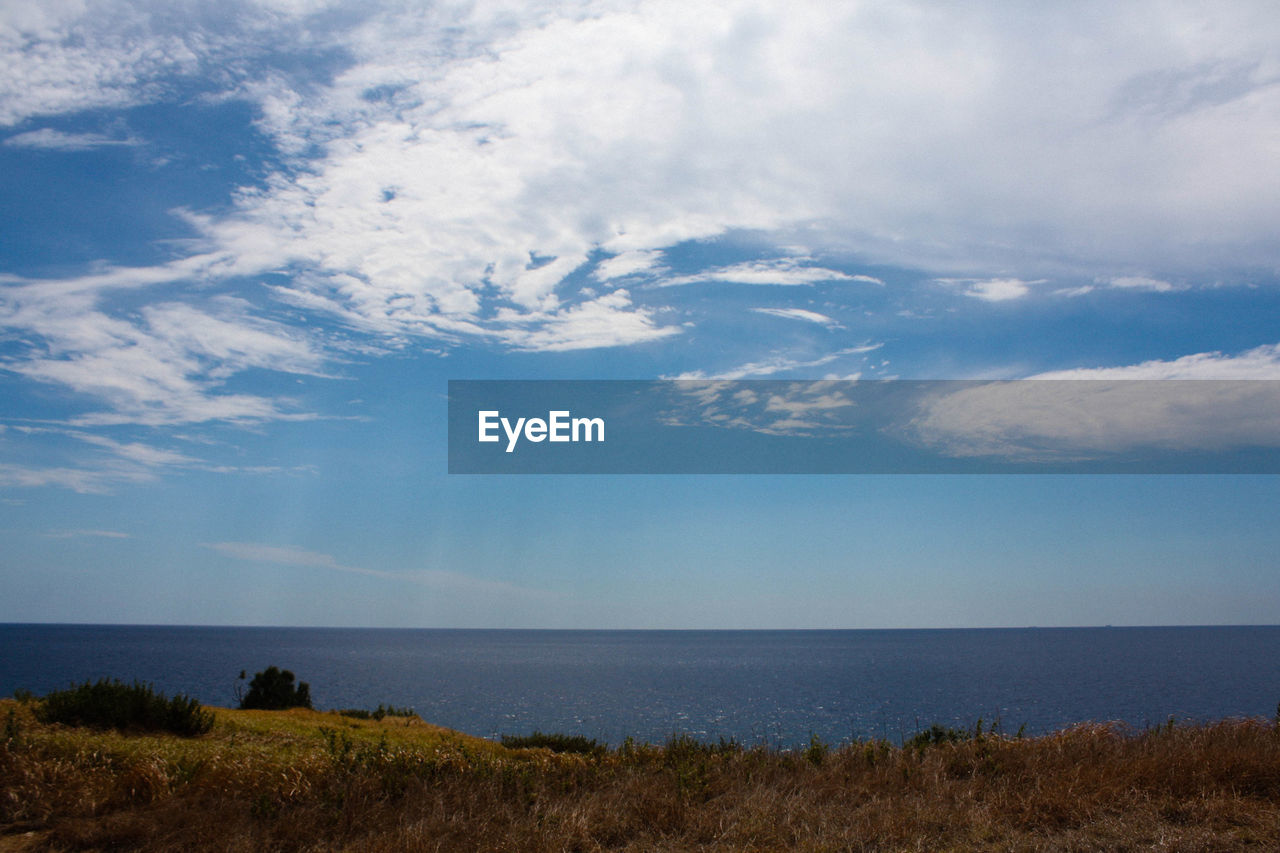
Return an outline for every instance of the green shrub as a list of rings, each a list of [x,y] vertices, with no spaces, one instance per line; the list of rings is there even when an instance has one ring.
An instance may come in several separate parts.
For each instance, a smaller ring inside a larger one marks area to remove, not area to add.
[[[95,683],[88,682],[46,695],[35,711],[41,721],[72,725],[125,730],[166,731],[185,736],[193,736],[208,732],[214,724],[214,713],[203,709],[198,701],[180,694],[170,699],[154,691],[151,685],[138,682],[128,685],[116,680],[102,679]]]
[[[831,749],[830,745],[825,742],[815,733],[811,733],[809,744],[802,752],[804,757],[816,766],[820,766],[830,753]]]
[[[904,748],[913,748],[917,750],[922,750],[927,747],[947,743],[953,743],[971,739],[971,734],[963,730],[934,724],[928,729],[918,732],[904,743]]]
[[[535,730],[532,734],[523,736],[501,735],[501,745],[511,748],[546,748],[557,753],[574,753],[588,755],[604,754],[608,747],[582,735],[568,735],[557,733],[544,733]]]
[[[364,709],[336,709],[331,712],[345,717],[363,720],[368,720],[373,718],[372,712]]]
[[[308,682],[301,682],[295,687],[294,682],[295,676],[290,670],[281,670],[274,666],[270,666],[266,670],[256,673],[250,683],[248,693],[240,700],[239,708],[246,709],[279,710],[297,707],[312,708]]]
[[[412,707],[398,708],[393,705],[384,705],[380,703],[375,711],[360,709],[345,709],[335,710],[337,714],[347,717],[366,720],[371,719],[380,721],[386,717],[397,717],[410,718],[418,716]]]

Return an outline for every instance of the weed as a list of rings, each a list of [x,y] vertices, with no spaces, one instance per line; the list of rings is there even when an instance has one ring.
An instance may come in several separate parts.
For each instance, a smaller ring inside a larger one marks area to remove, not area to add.
[[[946,743],[955,743],[971,739],[971,735],[964,730],[933,724],[930,728],[920,731],[905,741],[904,747],[918,751],[922,751],[929,746],[934,746]],[[978,729],[980,733],[980,723]]]
[[[816,766],[821,766],[831,751],[831,747],[822,740],[817,734],[811,733],[809,743],[802,753],[806,759]]]
[[[529,735],[522,736],[510,735],[501,735],[501,742],[503,746],[514,749],[523,748],[546,748],[556,753],[569,753],[587,755],[601,755],[607,752],[607,746],[581,735],[568,735],[557,733],[543,733],[536,730]]]

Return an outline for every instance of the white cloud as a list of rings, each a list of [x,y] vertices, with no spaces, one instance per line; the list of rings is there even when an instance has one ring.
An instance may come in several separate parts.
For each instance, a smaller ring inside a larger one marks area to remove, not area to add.
[[[135,146],[142,143],[134,137],[117,138],[97,133],[70,133],[47,128],[43,128],[14,135],[5,139],[3,145],[10,147],[65,151],[84,151],[102,147],[125,146]]]
[[[0,486],[28,488],[51,486],[68,489],[83,494],[107,494],[120,484],[148,482],[154,480],[155,476],[152,472],[139,468],[128,468],[122,469],[102,468],[98,469],[61,466],[37,466],[0,463]]]
[[[518,349],[537,351],[559,351],[617,346],[656,340],[678,333],[679,327],[655,325],[650,311],[633,308],[628,291],[621,289],[543,318],[530,318],[537,323],[531,331],[514,328],[501,333],[503,340]],[[517,316],[516,321],[526,320]]]
[[[1171,380],[1194,379],[1217,380],[1280,380],[1280,344],[1259,346],[1232,356],[1218,352],[1196,353],[1170,360],[1151,360],[1133,365],[1110,367],[1078,368],[1041,373],[1028,378],[1036,379],[1087,380]]]
[[[839,350],[810,360],[800,359],[784,355],[775,355],[765,360],[747,363],[709,376],[701,371],[690,371],[671,378],[679,380],[735,380],[747,378],[768,376],[784,372],[822,366],[849,355],[858,355],[877,350],[882,347],[883,343],[874,343]]]
[[[273,466],[234,466],[210,464],[203,459],[141,440],[121,440],[84,429],[22,424],[13,426],[0,425],[0,450],[5,457],[25,460],[19,464],[0,462],[0,485],[23,487],[53,486],[67,488],[83,493],[106,494],[124,485],[154,481],[161,472],[196,470],[221,473],[313,473],[311,466],[299,466],[289,469]],[[192,436],[174,436],[183,440],[192,441]],[[67,444],[60,439],[70,439],[80,444]]]
[[[775,260],[748,262],[712,269],[689,275],[664,278],[657,283],[665,287],[710,282],[724,282],[755,285],[780,285],[787,286],[808,285],[830,281],[853,281],[883,283],[869,276],[856,276],[825,268],[804,265],[801,260],[785,258]]]
[[[659,270],[662,258],[662,252],[655,250],[624,252],[600,262],[593,271],[592,276],[601,282],[644,273],[649,273]]]
[[[232,375],[255,368],[321,376],[325,358],[320,349],[297,330],[254,316],[245,301],[226,296],[209,298],[200,307],[171,301],[145,306],[135,314],[108,313],[103,306],[110,290],[129,285],[129,276],[110,272],[94,276],[95,281],[25,282],[0,290],[0,322],[34,337],[22,355],[8,357],[5,368],[30,379],[60,385],[109,405],[108,409],[79,416],[75,422],[83,425],[133,423],[156,425],[222,420],[251,422],[306,417],[285,400],[240,393],[222,393],[218,388]]]
[[[791,308],[784,309],[774,308],[753,308],[752,311],[782,318],[798,320],[838,328],[843,328],[839,323],[827,315],[805,309]]]
[[[1280,182],[1273,168],[1280,24],[1265,3],[1235,3],[1213,8],[1146,1],[1120,4],[1083,15],[1054,5],[1013,9],[1002,3],[857,5],[602,0],[567,4],[441,4],[408,10],[374,4],[314,15],[328,4],[245,2],[195,20],[141,3],[86,0],[35,12],[11,4],[0,16],[0,48],[7,56],[0,120],[151,101],[164,95],[174,76],[222,68],[230,89],[259,103],[262,127],[287,152],[322,151],[322,157],[250,198],[217,231],[232,244],[238,226],[256,225],[289,238],[286,255],[381,283],[418,269],[417,291],[440,304],[486,277],[507,289],[530,257],[581,258],[591,251],[645,251],[737,230],[790,229],[893,262],[943,269],[1093,270],[1105,267],[1214,270],[1224,263],[1275,267],[1276,249],[1268,224],[1276,219]],[[352,61],[332,79],[290,77],[302,64],[270,68],[268,47],[343,50]],[[399,188],[394,202],[381,206],[387,188]]]
[[[104,449],[115,456],[142,466],[150,467],[175,465],[186,466],[198,463],[197,459],[175,451],[155,447],[139,442],[119,442],[104,436],[78,431],[66,431],[66,434],[85,442]]]
[[[1144,290],[1156,292],[1168,292],[1182,288],[1177,287],[1170,282],[1145,276],[1120,276],[1105,280],[1111,287],[1134,290]]]
[[[1044,283],[1043,280],[1029,282],[1013,278],[1000,278],[981,280],[957,279],[938,279],[943,284],[963,287],[962,295],[990,302],[999,302],[1021,298],[1029,293],[1029,285]]]
[[[1,321],[38,342],[6,368],[104,401],[83,423],[255,421],[304,416],[288,400],[222,391],[229,375],[255,368],[322,373],[324,346],[241,308],[167,296],[134,317],[104,305],[105,292],[191,282],[209,290],[228,278],[285,270],[291,278],[272,291],[291,305],[322,311],[395,347],[413,339],[490,342],[523,350],[558,350],[653,341],[680,331],[626,293],[574,292],[568,283],[597,252],[612,256],[592,270],[593,283],[641,275],[667,285],[717,281],[782,285],[879,281],[816,266],[805,257],[747,263],[666,278],[659,259],[678,243],[741,233],[767,247],[802,242],[821,258],[845,253],[969,278],[963,293],[989,302],[1023,297],[1039,275],[1063,272],[1153,291],[1212,269],[1279,266],[1280,172],[1275,169],[1280,21],[1267,4],[1187,5],[1140,1],[1079,12],[1060,6],[790,3],[591,0],[567,4],[442,3],[424,7],[245,1],[202,14],[126,0],[72,0],[0,8],[0,123],[186,97],[184,82],[256,104],[259,128],[291,162],[222,211],[184,214],[203,239],[199,253],[151,268],[93,270],[61,282],[6,289]],[[778,358],[742,367],[759,375],[822,364]],[[66,145],[76,137],[35,130],[9,138]],[[1107,278],[1116,269],[1150,271],[1150,275]]]

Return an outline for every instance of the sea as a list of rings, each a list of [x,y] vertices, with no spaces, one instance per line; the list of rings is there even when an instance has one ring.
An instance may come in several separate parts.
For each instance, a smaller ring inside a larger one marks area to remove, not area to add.
[[[971,729],[978,723],[1010,733],[1042,734],[1087,722],[1119,722],[1137,731],[1173,720],[1193,723],[1243,717],[1274,719],[1280,703],[1280,626],[1026,628],[1022,629],[711,631],[365,629],[4,624],[0,626],[0,697],[25,689],[39,695],[99,677],[146,682],[171,696],[180,692],[211,705],[233,707],[246,683],[238,677],[275,665],[308,682],[316,709],[410,707],[429,722],[488,738],[539,731],[582,735],[615,745],[627,738],[659,744],[675,735],[792,749],[816,736],[831,744],[878,737],[896,742],[934,724]]]

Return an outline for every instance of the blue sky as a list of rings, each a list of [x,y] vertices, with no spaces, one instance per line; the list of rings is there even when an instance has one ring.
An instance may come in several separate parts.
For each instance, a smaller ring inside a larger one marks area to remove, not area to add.
[[[852,627],[1274,622],[1280,607],[1280,480],[1272,476],[592,476],[449,476],[445,470],[448,379],[859,378],[1280,379],[1280,20],[1270,3],[967,4],[790,2],[352,3],[289,0],[211,3],[51,2],[0,6],[0,511],[0,621],[528,627]]]

